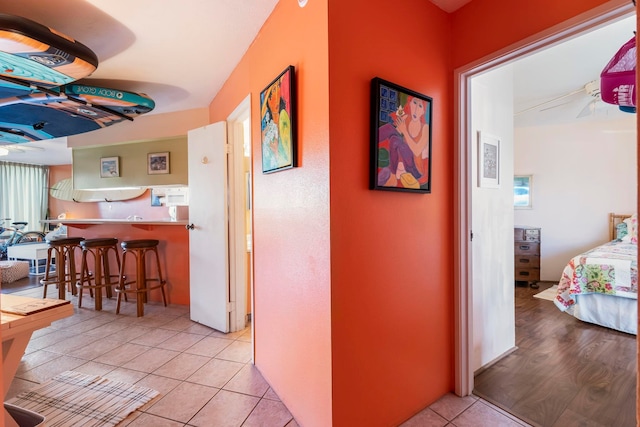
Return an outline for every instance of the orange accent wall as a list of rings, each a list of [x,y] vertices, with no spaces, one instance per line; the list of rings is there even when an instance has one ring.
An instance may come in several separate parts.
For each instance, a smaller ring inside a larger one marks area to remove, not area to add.
[[[511,1],[493,0],[473,0],[464,7],[452,14],[453,20],[453,63],[455,68],[465,65],[551,27],[601,5],[609,2],[605,0],[568,0],[564,1],[548,0]]]
[[[246,96],[251,93],[253,198],[255,331],[256,365],[302,426],[353,425],[384,426],[397,425],[453,389],[454,372],[453,254],[454,202],[453,70],[605,2],[596,0],[505,2],[501,0],[475,0],[451,16],[424,0],[349,2],[341,0],[311,1],[302,9],[293,1],[280,1],[257,37],[210,106],[210,122],[223,121]],[[432,194],[422,195],[368,190],[370,79],[377,76],[433,97]],[[259,92],[289,64],[296,66],[298,97],[299,168],[267,175],[261,174]]]
[[[332,413],[331,392],[331,346],[329,204],[329,133],[327,25],[327,1],[312,1],[303,9],[295,1],[280,1],[241,61],[210,106],[211,122],[224,121],[247,95],[251,94],[253,213],[255,364],[301,426],[330,426]],[[299,167],[266,175],[262,174],[259,104],[259,93],[290,64],[296,67]]]
[[[387,1],[373,0],[366,3],[335,0],[330,2],[329,13],[331,213],[333,420],[335,426],[386,426],[397,425],[453,389],[453,255],[452,250],[453,186],[452,103],[451,36],[449,16],[430,2],[422,0]],[[370,80],[379,77],[433,98],[432,123],[432,194],[418,194],[369,190],[370,152]]]

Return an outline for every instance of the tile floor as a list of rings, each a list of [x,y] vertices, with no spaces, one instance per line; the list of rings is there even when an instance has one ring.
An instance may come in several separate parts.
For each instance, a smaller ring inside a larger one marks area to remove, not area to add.
[[[298,427],[291,414],[251,362],[251,336],[249,328],[236,333],[224,334],[189,320],[188,307],[150,303],[145,306],[145,317],[137,318],[135,314],[135,302],[124,303],[120,314],[115,316],[115,299],[103,301],[103,312],[93,311],[93,300],[86,294],[83,299],[83,308],[77,309],[77,298],[68,294],[76,308],[74,315],[56,322],[47,328],[35,331],[7,396],[11,397],[67,370],[105,376],[111,379],[133,383],[158,390],[160,395],[129,416],[120,426],[176,427],[181,426],[239,426]],[[487,402],[474,396],[462,398],[448,394],[406,422],[401,427],[453,426],[458,427],[507,426],[519,427],[528,425]],[[15,293],[41,298],[42,287]],[[56,287],[50,287],[49,297],[56,298]]]

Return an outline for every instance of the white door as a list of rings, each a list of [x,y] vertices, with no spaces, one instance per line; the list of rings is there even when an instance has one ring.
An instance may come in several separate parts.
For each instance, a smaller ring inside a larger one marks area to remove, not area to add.
[[[188,132],[188,162],[190,234],[189,238],[190,280],[190,315],[192,320],[213,328],[222,332],[229,332],[229,298],[228,209],[227,178],[226,122],[218,122]]]

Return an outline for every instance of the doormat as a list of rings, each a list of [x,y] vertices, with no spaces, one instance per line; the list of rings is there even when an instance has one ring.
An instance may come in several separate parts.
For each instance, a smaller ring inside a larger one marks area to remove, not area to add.
[[[23,392],[7,402],[11,404],[29,410],[45,417],[46,427],[62,427],[81,426],[85,427],[114,426],[123,420],[131,413],[158,395],[158,391],[148,388],[111,380],[95,375],[87,375],[72,371],[67,371],[59,375],[31,390]]]

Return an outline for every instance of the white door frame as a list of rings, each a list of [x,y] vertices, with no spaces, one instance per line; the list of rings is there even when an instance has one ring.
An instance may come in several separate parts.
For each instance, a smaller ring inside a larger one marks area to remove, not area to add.
[[[470,122],[471,101],[470,96],[470,79],[476,75],[571,38],[585,31],[599,27],[630,14],[635,10],[630,0],[613,0],[598,7],[458,69],[454,73],[454,104],[455,139],[458,143],[454,145],[454,187],[456,191],[455,203],[454,248],[454,283],[455,347],[455,393],[459,396],[466,396],[472,393],[474,386],[474,374],[471,361],[473,348],[472,277],[472,256],[470,239],[472,214],[471,209],[471,150],[473,138]]]
[[[227,141],[230,147],[228,184],[229,188],[229,237],[233,236],[229,242],[229,253],[230,301],[233,307],[230,318],[230,332],[245,329],[247,315],[246,306],[247,298],[252,298],[253,291],[247,296],[246,289],[247,272],[246,261],[247,247],[245,223],[245,185],[244,162],[244,141],[245,137],[244,122],[250,118],[250,94],[244,99],[227,118]]]

